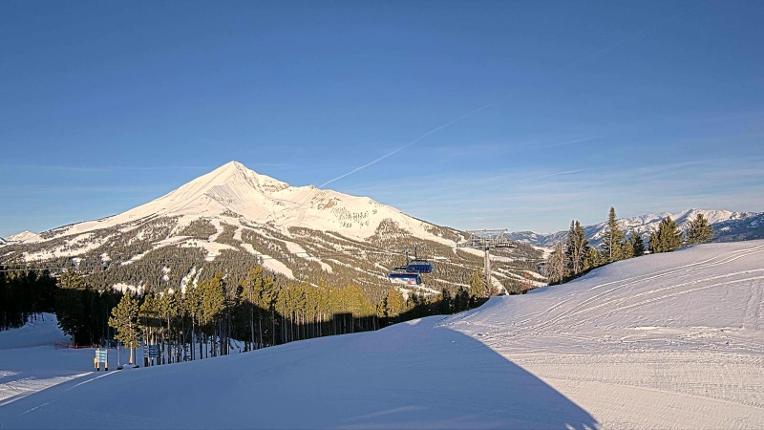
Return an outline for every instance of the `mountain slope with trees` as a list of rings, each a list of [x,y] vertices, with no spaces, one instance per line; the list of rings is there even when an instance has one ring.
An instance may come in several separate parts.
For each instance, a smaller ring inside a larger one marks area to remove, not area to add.
[[[257,265],[274,275],[276,283],[300,282],[315,286],[325,283],[337,286],[358,285],[373,299],[390,284],[386,277],[388,272],[406,263],[406,252],[430,258],[435,267],[434,273],[425,275],[423,286],[403,286],[404,293],[439,294],[445,287],[453,293],[458,286],[468,288],[474,272],[482,270],[482,251],[456,247],[467,237],[464,232],[419,220],[366,197],[357,197],[309,186],[295,187],[248,169],[238,162],[230,162],[153,201],[112,217],[60,227],[38,234],[25,233],[3,246],[0,262],[7,267],[50,269],[54,274],[67,270],[88,274],[88,282],[99,289],[107,288],[144,293],[186,289],[221,273],[234,284],[243,280],[250,266]],[[537,267],[542,254],[531,246],[519,244],[514,248],[496,253],[493,263],[493,282],[510,292],[519,291],[529,284],[538,284]]]

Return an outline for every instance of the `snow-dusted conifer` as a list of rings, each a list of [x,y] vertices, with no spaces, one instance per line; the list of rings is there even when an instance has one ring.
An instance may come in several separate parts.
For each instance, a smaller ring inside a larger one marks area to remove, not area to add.
[[[713,228],[709,223],[702,213],[698,213],[695,218],[689,222],[687,234],[687,244],[699,244],[707,242],[711,240],[713,236]]]

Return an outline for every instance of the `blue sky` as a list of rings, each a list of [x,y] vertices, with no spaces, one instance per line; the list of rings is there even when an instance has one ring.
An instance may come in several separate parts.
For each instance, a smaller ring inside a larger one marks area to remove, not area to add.
[[[26,229],[35,231],[117,213],[156,197],[228,161],[235,159],[258,171],[296,185],[322,184],[403,147],[399,152],[328,185],[340,191],[372,197],[426,220],[462,228],[497,227],[551,231],[565,228],[573,217],[588,223],[602,220],[612,204],[622,216],[695,207],[764,211],[764,2],[611,2],[449,2],[445,1],[355,2],[34,2],[0,1],[0,236]]]

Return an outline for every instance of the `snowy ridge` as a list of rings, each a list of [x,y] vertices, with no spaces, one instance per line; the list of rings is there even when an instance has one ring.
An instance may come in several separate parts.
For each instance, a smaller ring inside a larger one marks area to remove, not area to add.
[[[19,243],[23,242],[30,243],[38,241],[41,239],[39,235],[28,230],[23,231],[13,235],[9,236],[4,240],[0,237],[0,243]]]
[[[539,289],[524,295],[496,297],[478,309],[448,317],[435,316],[398,324],[376,332],[311,339],[248,353],[194,362],[103,374],[71,375],[56,381],[63,351],[48,350],[26,371],[11,348],[0,354],[0,368],[25,370],[27,379],[49,372],[44,388],[25,384],[26,396],[0,406],[0,420],[6,428],[90,428],[99,427],[160,428],[524,428],[621,429],[646,428],[674,429],[723,428],[754,429],[764,428],[764,372],[764,240],[699,246],[672,253],[646,256],[610,264],[567,284]],[[132,407],[114,408],[130,396]],[[5,376],[11,387],[17,376]]]
[[[308,186],[294,187],[270,177],[254,172],[238,162],[232,161],[202,176],[155,200],[114,216],[95,221],[84,222],[60,229],[48,239],[72,235],[158,217],[182,217],[185,225],[198,218],[230,215],[243,218],[254,224],[275,226],[286,232],[289,227],[308,227],[322,231],[334,231],[351,238],[364,239],[374,234],[380,223],[386,219],[392,220],[402,228],[417,236],[445,243],[449,242],[429,232],[431,225],[408,216],[396,209],[365,197],[358,197]],[[40,237],[28,231],[11,237],[21,242],[37,241]]]
[[[670,216],[678,225],[683,232],[688,228],[689,222],[695,218],[697,214],[702,214],[715,229],[715,241],[720,242],[757,239],[764,238],[764,213],[706,209],[689,209],[674,213],[667,212],[659,213],[651,213],[635,217],[618,219],[618,223],[622,230],[627,233],[633,231],[644,236],[657,229],[658,225],[665,217]],[[547,234],[528,231],[510,232],[510,238],[517,241],[547,248],[552,247],[555,243],[566,240],[567,230]],[[584,226],[584,230],[590,242],[595,245],[599,244],[606,230],[607,223],[603,222],[595,225]]]

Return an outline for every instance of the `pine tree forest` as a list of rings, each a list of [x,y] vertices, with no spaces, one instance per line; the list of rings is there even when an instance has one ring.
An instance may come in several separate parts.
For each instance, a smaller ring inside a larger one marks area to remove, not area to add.
[[[321,279],[315,284],[281,279],[255,264],[237,276],[218,271],[181,291],[166,290],[141,293],[96,288],[86,274],[70,271],[54,276],[47,272],[19,272],[0,269],[0,329],[19,327],[42,312],[55,312],[62,330],[71,336],[76,346],[113,346],[117,343],[130,350],[129,362],[134,363],[135,349],[154,344],[160,353],[150,361],[144,356],[144,365],[172,363],[229,354],[234,349],[244,352],[303,339],[379,329],[393,323],[435,314],[459,312],[482,304],[487,299],[479,273],[472,278],[481,284],[471,288],[444,289],[440,295],[403,294],[398,288],[390,287],[369,292],[357,285],[331,285]]]

